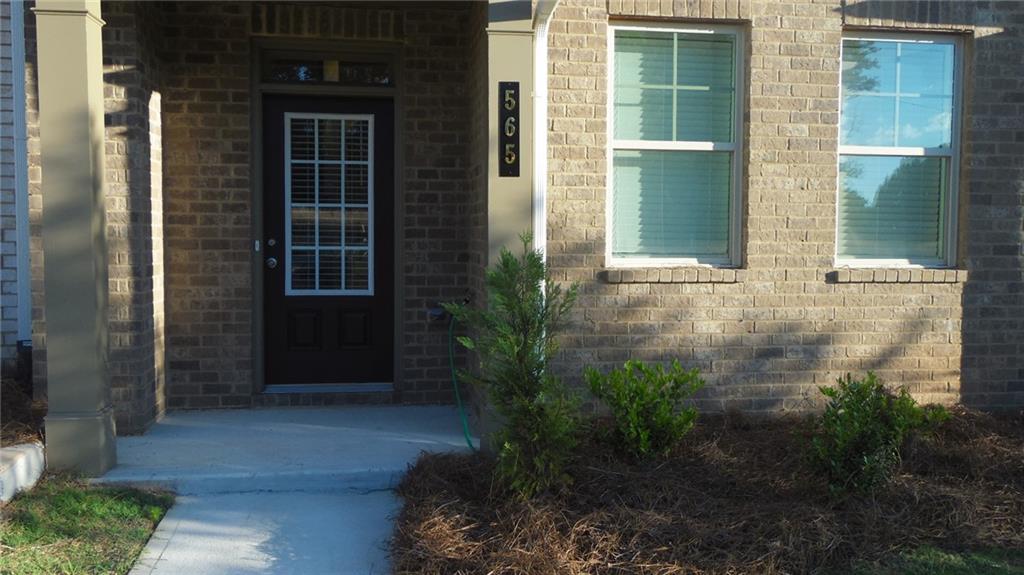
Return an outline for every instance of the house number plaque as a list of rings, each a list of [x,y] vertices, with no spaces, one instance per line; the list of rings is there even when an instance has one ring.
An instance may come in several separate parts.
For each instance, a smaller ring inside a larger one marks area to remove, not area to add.
[[[499,177],[520,177],[520,87],[519,82],[499,82],[499,89],[498,116],[500,137],[499,138]]]

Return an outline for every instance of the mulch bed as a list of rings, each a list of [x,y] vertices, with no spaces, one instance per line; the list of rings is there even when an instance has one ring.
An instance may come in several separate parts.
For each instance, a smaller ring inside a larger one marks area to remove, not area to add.
[[[42,401],[34,401],[28,391],[11,379],[1,379],[0,384],[0,446],[6,446],[35,441],[42,441],[43,418],[46,412],[46,404]]]
[[[1024,415],[995,417],[958,408],[934,437],[916,440],[906,447],[900,475],[873,496],[830,498],[826,484],[809,467],[804,456],[810,430],[807,420],[748,421],[738,417],[705,417],[668,459],[637,466],[614,456],[606,446],[593,443],[581,447],[573,472],[576,481],[569,492],[523,503],[500,492],[491,482],[491,462],[479,455],[424,455],[411,469],[398,490],[406,502],[397,523],[392,549],[396,574],[535,574],[826,573],[884,559],[925,544],[952,550],[991,548],[1024,549]]]

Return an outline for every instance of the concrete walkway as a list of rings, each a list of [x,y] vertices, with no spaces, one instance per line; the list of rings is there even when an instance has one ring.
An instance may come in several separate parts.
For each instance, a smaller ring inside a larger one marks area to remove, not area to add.
[[[301,408],[231,411],[175,412],[142,436],[118,438],[118,466],[96,482],[169,487],[180,495],[143,552],[131,575],[354,574],[388,573],[390,569],[386,546],[399,503],[392,490],[406,469],[422,451],[466,450],[457,413],[452,407],[350,406],[329,408]]]

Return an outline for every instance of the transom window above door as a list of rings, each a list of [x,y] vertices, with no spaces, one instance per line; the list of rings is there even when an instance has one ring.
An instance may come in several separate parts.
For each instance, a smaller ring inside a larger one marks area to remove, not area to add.
[[[263,53],[261,69],[262,81],[272,83],[334,84],[344,86],[391,87],[394,83],[393,67],[390,61],[377,59],[364,55],[336,55],[297,51],[281,52],[274,51]]]
[[[286,291],[287,295],[373,295],[373,116],[287,113],[285,117],[285,187]]]
[[[610,128],[607,262],[611,266],[646,266],[700,264],[729,265],[739,262],[740,214],[739,155],[741,140],[739,129],[743,101],[736,87],[741,85],[742,51],[739,29],[706,26],[692,29],[615,25],[610,28]]]
[[[883,266],[943,266],[955,264],[958,167],[959,163],[960,45],[956,37],[928,35],[881,35],[861,33],[842,39],[842,84],[836,255],[838,265]]]

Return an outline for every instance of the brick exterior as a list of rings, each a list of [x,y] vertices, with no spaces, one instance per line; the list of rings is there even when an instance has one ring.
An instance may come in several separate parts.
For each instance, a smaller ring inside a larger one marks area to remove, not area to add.
[[[472,299],[482,301],[484,297],[484,269],[487,265],[488,243],[488,203],[487,190],[488,168],[488,71],[487,6],[480,2],[473,5],[470,28],[473,32],[468,46],[470,57],[467,87],[469,95],[472,121],[469,145],[469,177],[473,183],[472,188],[474,192],[469,201],[470,229],[469,273]]]
[[[402,94],[405,118],[403,218],[403,299],[402,386],[398,400],[417,403],[451,402],[452,394],[448,361],[447,326],[444,322],[428,323],[426,310],[440,302],[461,300],[469,289],[471,242],[469,219],[473,180],[468,170],[471,134],[468,84],[471,2],[434,5],[410,4],[404,15],[406,38],[403,53],[405,87]]]
[[[1008,2],[899,2],[868,0],[841,2],[563,0],[554,13],[550,42],[549,259],[558,279],[582,282],[582,294],[560,369],[573,378],[585,363],[607,368],[631,357],[652,360],[679,359],[702,370],[710,384],[698,401],[704,409],[739,409],[756,412],[811,408],[819,398],[815,388],[846,372],[876,371],[889,382],[907,385],[921,399],[997,408],[1024,404],[1024,299],[1022,293],[1022,215],[1020,121],[1022,106],[1019,24],[1024,5]],[[733,23],[748,30],[745,124],[743,269],[734,272],[701,269],[604,271],[606,164],[606,37],[609,17],[644,21]],[[939,29],[968,35],[967,85],[974,87],[967,100],[961,195],[962,266],[969,272],[852,272],[833,270],[841,35],[845,25],[895,30]]]
[[[26,1],[24,10],[25,18],[26,127],[28,168],[27,172],[29,203],[31,288],[32,308],[32,363],[33,393],[38,397],[46,397],[46,331],[44,277],[44,257],[41,231],[42,219],[42,201],[41,188],[42,182],[39,134],[39,111],[35,17],[31,10],[35,2]]]
[[[550,27],[548,257],[557,280],[582,282],[581,296],[557,369],[575,382],[584,364],[608,369],[629,357],[660,361],[675,358],[702,369],[710,384],[698,401],[704,409],[763,412],[813,408],[817,401],[816,387],[846,372],[876,371],[889,382],[907,384],[920,398],[992,408],[1024,405],[1024,186],[1024,127],[1024,61],[1019,57],[1024,6],[1014,2],[706,0],[560,0]],[[111,376],[120,432],[142,431],[166,409],[396,401],[415,403],[451,401],[445,323],[428,323],[426,309],[467,295],[482,299],[487,242],[487,5],[478,3],[342,4],[105,2],[104,19],[111,310]],[[251,169],[252,47],[266,37],[276,42],[355,41],[400,46],[399,113],[401,186],[398,209],[399,367],[394,395],[259,395],[253,387],[254,229]],[[609,20],[731,23],[747,30],[743,174],[743,260],[740,269],[605,269],[607,24]],[[967,55],[959,269],[944,271],[840,270],[834,268],[840,45],[843,26],[898,30],[941,30],[966,35]],[[33,16],[26,9],[26,68],[35,378],[44,387],[46,357],[40,222],[41,204]],[[9,309],[7,164],[3,166],[2,298],[5,355]],[[0,34],[0,81],[8,83],[7,36]]]
[[[328,5],[272,3],[252,3],[251,8],[251,32],[258,36],[341,40],[400,41],[405,37],[404,13],[402,9],[343,5]]]
[[[109,253],[109,355],[107,359],[119,435],[143,432],[164,413],[163,300],[162,179],[161,158],[160,69],[152,26],[154,3],[104,2],[104,84],[107,202],[107,242]],[[33,315],[33,371],[36,393],[45,394],[46,338],[40,222],[41,211],[37,84],[35,80],[34,15],[26,8],[26,98],[28,135]]]
[[[468,201],[468,223],[469,241],[468,262],[469,296],[474,304],[481,305],[486,301],[485,272],[489,250],[488,241],[488,197],[487,193],[488,171],[488,95],[489,80],[488,59],[489,54],[486,30],[488,19],[488,6],[480,1],[472,5],[469,28],[471,35],[468,47],[470,56],[467,86],[470,101],[469,106],[472,115],[469,140],[468,173],[471,183],[471,195]],[[463,386],[461,394],[469,403],[478,409],[484,403],[474,396],[476,390],[471,386]]]
[[[26,2],[24,7],[25,23],[25,91],[27,151],[27,172],[29,220],[32,315],[32,366],[33,392],[37,397],[46,396],[45,299],[43,280],[43,256],[41,230],[42,204],[38,111],[38,88],[36,70],[37,59],[36,55],[35,18],[31,11],[34,2]]]
[[[467,71],[468,4],[418,4],[399,11],[306,5],[182,4],[164,6],[165,117],[166,231],[168,259],[168,401],[171,408],[235,407],[252,404],[252,243],[250,160],[250,38],[401,41],[403,61],[401,80],[403,191],[399,204],[403,261],[400,270],[402,332],[396,334],[401,360],[395,398],[406,403],[450,401],[445,326],[427,323],[426,309],[442,301],[461,298],[468,288],[469,236],[466,223],[470,182],[467,170],[469,116],[467,96],[462,89]],[[260,396],[257,404],[307,404],[324,398]],[[381,401],[379,397],[331,397],[329,401]]]
[[[111,257],[111,367],[113,393],[120,432],[142,431],[167,408],[209,408],[396,400],[408,403],[451,401],[445,325],[428,323],[426,309],[442,301],[461,299],[469,288],[470,247],[469,98],[463,89],[468,71],[470,3],[415,4],[404,9],[250,3],[128,3],[104,2],[108,174],[108,214]],[[400,280],[402,331],[396,335],[401,360],[395,396],[254,396],[252,336],[253,282],[250,159],[250,45],[256,36],[303,40],[312,39],[399,42],[402,47],[401,95],[403,194],[398,203],[401,245]],[[30,147],[30,214],[32,233],[34,371],[38,389],[45,389],[46,345],[39,223],[41,212],[33,17],[27,16],[27,101]]]
[[[153,27],[155,5],[147,3],[105,3],[104,8],[104,57],[106,124],[107,240],[109,253],[110,315],[109,325],[110,349],[109,364],[112,394],[119,434],[144,432],[164,411],[164,384],[163,219],[160,70],[156,43],[160,37]]]
[[[251,351],[252,291],[250,158],[249,51],[249,10],[245,4],[174,3],[162,5],[162,34],[165,40],[161,56],[164,68],[164,161],[167,337],[166,348],[168,366],[167,399],[169,409],[247,406],[251,403],[252,360]]]

